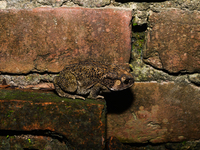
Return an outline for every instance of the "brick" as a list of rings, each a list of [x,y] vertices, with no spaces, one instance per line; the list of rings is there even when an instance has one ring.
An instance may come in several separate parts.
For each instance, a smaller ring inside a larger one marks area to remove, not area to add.
[[[12,136],[7,132],[6,136],[0,136],[0,148],[3,150],[10,150],[21,149],[19,150],[26,149],[31,149],[44,150],[48,149],[55,150],[67,150],[71,148],[71,150],[74,149],[69,145],[65,146],[67,145],[63,142],[60,142],[59,140],[51,138],[47,136],[41,136],[25,135],[16,135]]]
[[[19,90],[7,90],[1,89],[0,92],[0,131],[0,135],[5,131],[11,131],[15,132],[19,131],[27,133],[28,131],[32,131],[49,132],[49,137],[53,131],[53,137],[56,136],[60,138],[64,139],[74,148],[84,149],[88,148],[93,149],[103,149],[105,146],[105,102],[92,100],[87,99],[86,101],[78,100],[71,100],[64,98],[58,97],[55,93]],[[41,135],[42,136],[48,136],[46,135]]]
[[[192,12],[185,10],[174,9],[170,10],[162,11],[158,13],[152,13],[149,18],[149,25],[151,29],[148,30],[147,37],[146,48],[144,52],[144,61],[159,69],[163,69],[171,73],[175,73],[183,71],[192,73],[195,72],[200,72],[200,32],[200,13],[196,11]]]
[[[47,71],[52,72],[58,72],[62,70],[65,65],[87,59],[88,60],[92,59],[99,61],[124,64],[128,63],[130,58],[131,42],[131,37],[130,39],[131,31],[130,22],[132,17],[130,9],[117,9],[111,8],[95,9],[76,7],[62,7],[60,8],[37,8],[30,10],[16,10],[12,9],[8,10],[0,10],[0,67],[0,72],[9,73],[27,73],[31,71],[36,71],[43,72]]]
[[[108,103],[107,104],[108,110],[110,112],[107,116],[107,137],[113,136],[117,137],[121,142],[128,143],[145,143],[149,142],[153,143],[172,142],[178,142],[197,139],[200,139],[200,121],[199,123],[200,115],[199,111],[200,107],[200,88],[186,83],[176,84],[173,82],[167,82],[163,83],[135,83],[131,90],[123,96],[123,100],[115,98]],[[119,111],[117,113],[108,109],[112,107]]]

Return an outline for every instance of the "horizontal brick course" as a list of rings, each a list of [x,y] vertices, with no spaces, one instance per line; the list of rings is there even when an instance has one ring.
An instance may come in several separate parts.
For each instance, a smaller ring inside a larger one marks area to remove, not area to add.
[[[90,59],[115,63],[128,63],[130,58],[131,42],[131,37],[130,39],[131,31],[130,22],[132,17],[130,9],[116,9],[112,8],[96,9],[83,8],[79,7],[45,8],[37,8],[30,10],[16,10],[12,9],[8,10],[0,10],[0,67],[0,72],[11,73],[27,73],[31,71],[37,71],[42,72],[46,71],[53,72],[58,72],[62,70],[64,66],[70,63],[74,63],[86,59]]]
[[[66,140],[70,145],[76,149],[84,149],[89,148],[102,150],[105,145],[105,103],[100,101],[88,100],[85,101],[68,99],[59,97],[53,93],[45,92],[39,92],[27,90],[24,91],[20,90],[8,90],[0,89],[0,132],[0,137],[4,131],[12,131],[11,134],[15,133],[17,131],[21,131],[23,135],[27,132],[24,131],[31,131],[38,130],[47,132],[50,131],[48,136],[50,136],[52,131],[54,136],[55,134],[62,139]],[[36,148],[41,149],[41,146]],[[42,136],[46,136],[48,135],[40,135]],[[1,142],[0,145],[1,148]]]
[[[200,117],[199,113],[200,105],[200,88],[190,85],[182,83],[183,84],[176,84],[172,82],[167,82],[163,83],[135,83],[128,95],[127,93],[122,96],[122,99],[116,97],[108,103],[108,112],[110,107],[115,108],[119,114],[111,113],[107,115],[107,133],[108,137],[113,136],[117,137],[120,141],[130,143],[144,143],[149,142],[153,143],[172,142],[179,142],[189,140],[200,139],[200,123],[199,121]],[[120,109],[122,113],[119,113]]]

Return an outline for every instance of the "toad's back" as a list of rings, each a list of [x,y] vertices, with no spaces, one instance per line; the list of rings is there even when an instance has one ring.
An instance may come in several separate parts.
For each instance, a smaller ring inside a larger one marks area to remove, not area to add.
[[[103,64],[99,62],[96,62],[92,61],[90,62],[82,62],[75,64],[64,67],[66,68],[62,71],[64,72],[69,71],[74,74],[74,76],[78,79],[76,80],[81,80],[81,78],[90,78],[92,80],[95,78],[100,79],[101,77],[109,72],[112,72],[116,70],[116,68],[109,64]]]

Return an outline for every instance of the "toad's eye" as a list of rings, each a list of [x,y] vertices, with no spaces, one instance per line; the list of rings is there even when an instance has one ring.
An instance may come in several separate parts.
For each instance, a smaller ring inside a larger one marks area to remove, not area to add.
[[[131,80],[127,79],[124,81],[124,84],[128,84],[130,81]]]

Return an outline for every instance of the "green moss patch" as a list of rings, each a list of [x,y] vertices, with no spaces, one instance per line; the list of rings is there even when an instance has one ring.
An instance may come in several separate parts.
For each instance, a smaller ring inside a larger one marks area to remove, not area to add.
[[[55,102],[64,101],[69,101],[85,103],[103,104],[105,104],[103,101],[99,101],[90,99],[86,99],[85,101],[78,99],[75,100],[61,97],[59,96],[55,93],[51,91],[46,91],[42,92],[41,90],[29,90],[11,89],[0,89],[0,100],[24,100],[36,102],[41,101]]]

